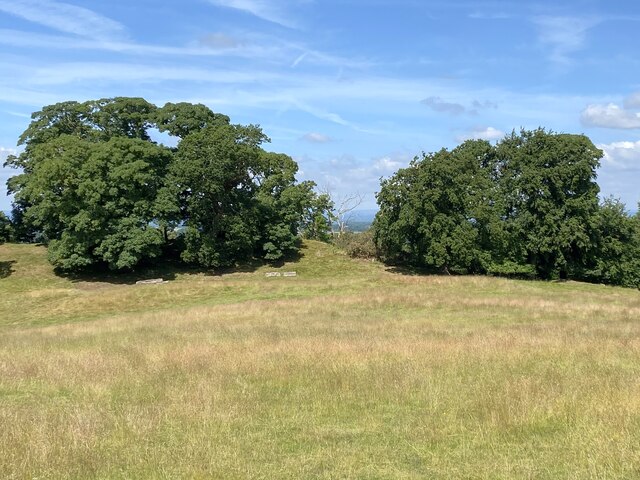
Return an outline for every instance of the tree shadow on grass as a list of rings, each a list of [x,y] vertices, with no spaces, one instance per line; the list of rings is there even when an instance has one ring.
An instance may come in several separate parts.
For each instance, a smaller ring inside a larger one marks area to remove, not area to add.
[[[130,271],[115,271],[111,270],[105,265],[97,265],[81,271],[68,272],[57,270],[55,271],[56,275],[67,279],[74,283],[92,283],[96,284],[103,283],[117,285],[132,285],[139,281],[155,279],[161,279],[165,281],[171,281],[176,279],[178,274],[193,274],[206,273],[203,269],[192,267],[183,263],[171,260],[167,260],[162,262],[145,264],[134,270]]]
[[[3,279],[9,277],[10,275],[16,271],[13,269],[13,265],[17,262],[14,260],[11,260],[7,261],[0,261],[0,279]]]
[[[441,270],[430,269],[422,267],[416,267],[397,265],[386,265],[385,270],[390,273],[401,275],[410,276],[451,276],[455,274]]]
[[[141,266],[133,271],[125,271],[119,272],[110,270],[106,265],[99,265],[82,271],[74,272],[55,271],[56,275],[67,279],[74,283],[126,285],[132,285],[139,281],[158,279],[165,281],[174,281],[178,275],[202,275],[218,277],[236,273],[253,273],[263,266],[270,266],[274,268],[280,268],[287,263],[299,261],[304,255],[302,249],[307,248],[302,245],[298,252],[292,253],[274,263],[255,258],[240,262],[236,266],[216,269],[190,265],[173,258],[167,258],[141,265]]]
[[[304,253],[302,250],[308,248],[303,244],[298,246],[298,252],[291,252],[280,259],[273,261],[269,261],[257,258],[250,259],[240,263],[235,266],[212,270],[203,270],[201,273],[212,276],[220,276],[238,273],[253,273],[262,267],[281,268],[288,263],[295,263],[299,261],[304,257]]]

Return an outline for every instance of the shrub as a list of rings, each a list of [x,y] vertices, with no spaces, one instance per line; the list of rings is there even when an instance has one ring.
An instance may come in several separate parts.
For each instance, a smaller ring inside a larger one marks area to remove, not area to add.
[[[370,230],[362,232],[347,232],[334,236],[334,245],[345,251],[347,255],[353,258],[373,259],[377,257],[377,249],[373,239],[373,232]]]

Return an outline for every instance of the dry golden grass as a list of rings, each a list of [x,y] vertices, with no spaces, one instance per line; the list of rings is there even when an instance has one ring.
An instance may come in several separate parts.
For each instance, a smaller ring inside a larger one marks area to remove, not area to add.
[[[0,261],[14,260],[11,274],[0,281],[0,478],[477,478],[481,479],[544,478],[640,478],[640,295],[638,291],[575,283],[522,282],[478,277],[420,277],[387,272],[380,264],[350,261],[323,244],[310,243],[299,263],[281,269],[299,271],[296,278],[265,279],[263,267],[254,272],[216,277],[182,274],[169,284],[144,286],[73,282],[54,276],[43,261],[43,252],[30,246],[0,245]]]

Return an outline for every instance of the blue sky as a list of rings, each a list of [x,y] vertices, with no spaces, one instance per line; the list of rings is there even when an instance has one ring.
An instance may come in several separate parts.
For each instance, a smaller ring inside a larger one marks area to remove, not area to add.
[[[604,194],[619,197],[634,210],[640,197],[640,2],[568,0],[563,2],[371,0],[190,0],[174,1],[0,0],[0,161],[15,150],[17,137],[28,126],[30,113],[47,104],[68,100],[84,100],[115,96],[141,96],[158,105],[177,101],[199,102],[230,116],[235,123],[259,123],[273,142],[266,148],[291,155],[300,165],[299,179],[312,179],[338,197],[356,192],[366,196],[362,208],[373,208],[380,177],[387,177],[417,154],[454,146],[466,138],[498,139],[511,129],[544,127],[561,132],[587,134],[605,153],[598,179]],[[13,171],[0,169],[0,210],[8,210],[10,199],[4,195],[4,183]]]

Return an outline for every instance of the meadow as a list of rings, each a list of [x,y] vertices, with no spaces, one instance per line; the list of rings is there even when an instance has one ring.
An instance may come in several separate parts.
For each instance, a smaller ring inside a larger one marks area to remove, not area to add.
[[[329,245],[307,241],[298,260],[277,267],[257,266],[217,275],[185,270],[144,272],[146,276],[164,275],[172,280],[162,285],[135,285],[139,276],[66,278],[54,275],[42,246],[0,244],[0,479],[250,478],[475,479],[640,479],[640,291],[574,282],[537,282],[485,277],[428,276],[393,270],[377,262],[353,260]],[[264,277],[270,271],[297,271],[297,277]]]

